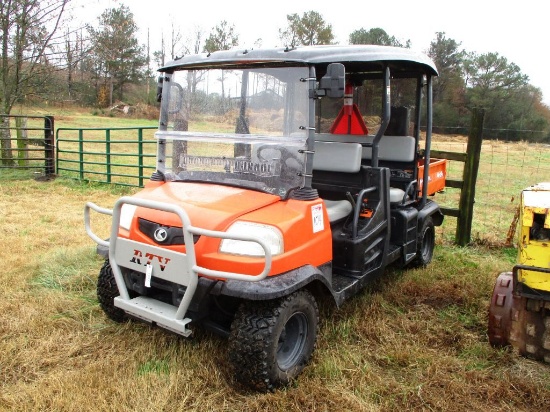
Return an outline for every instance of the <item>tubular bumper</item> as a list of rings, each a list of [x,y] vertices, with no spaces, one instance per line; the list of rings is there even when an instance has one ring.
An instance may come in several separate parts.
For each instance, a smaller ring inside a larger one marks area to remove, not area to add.
[[[187,214],[180,206],[130,197],[122,197],[115,204],[113,210],[105,209],[90,202],[86,204],[84,211],[86,233],[100,246],[107,248],[110,262],[120,296],[115,298],[114,305],[131,315],[186,336],[192,332],[186,328],[191,319],[185,317],[197,287],[199,274],[216,278],[249,283],[262,281],[270,272],[272,260],[271,250],[263,240],[252,236],[232,234],[230,235],[225,232],[208,230],[192,226]],[[121,209],[123,204],[128,204],[173,213],[181,219],[186,253],[180,253],[118,237]],[[193,235],[256,242],[263,248],[265,254],[263,271],[255,277],[246,274],[214,270],[197,265]],[[144,273],[146,279],[157,277],[185,286],[185,292],[178,308],[148,297],[142,296],[131,299],[121,271],[121,266]],[[103,214],[112,215],[112,222],[110,240],[103,240],[93,233],[90,223],[90,209]]]

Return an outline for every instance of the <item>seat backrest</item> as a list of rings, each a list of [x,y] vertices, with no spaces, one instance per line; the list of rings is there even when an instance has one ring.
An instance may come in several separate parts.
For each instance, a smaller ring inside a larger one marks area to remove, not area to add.
[[[411,162],[415,160],[416,146],[415,138],[411,136],[383,136],[379,143],[379,160],[385,161],[406,162]],[[325,133],[315,134],[316,143],[323,142],[348,143],[346,144],[356,143],[365,145],[372,144],[375,135],[338,135]],[[372,147],[362,147],[362,159],[371,160],[372,156]]]
[[[357,143],[325,142],[321,141],[315,141],[315,151],[313,163],[313,170],[338,172],[353,173],[359,172],[361,167],[362,149],[361,145]]]
[[[406,162],[412,162],[415,158],[415,139],[411,136],[383,136],[380,141],[379,146],[379,160],[385,161]],[[372,160],[372,147],[364,147],[363,150],[362,159]]]

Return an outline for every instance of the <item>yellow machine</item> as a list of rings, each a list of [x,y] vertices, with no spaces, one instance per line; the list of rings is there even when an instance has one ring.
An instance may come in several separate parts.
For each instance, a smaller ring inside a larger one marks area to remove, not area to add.
[[[491,345],[498,347],[511,345],[519,350],[520,355],[550,363],[550,181],[534,185],[523,190],[521,197],[518,238],[518,263],[511,272],[504,272],[498,276],[493,293],[489,313],[488,335]]]

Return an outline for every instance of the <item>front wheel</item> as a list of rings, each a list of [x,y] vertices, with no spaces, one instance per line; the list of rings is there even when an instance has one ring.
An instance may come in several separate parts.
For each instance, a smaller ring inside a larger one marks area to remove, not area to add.
[[[114,306],[114,298],[120,295],[116,283],[109,260],[107,258],[99,273],[97,285],[97,295],[100,306],[108,317],[112,320],[119,323],[125,321],[127,317],[124,311]]]
[[[312,294],[305,290],[300,290],[286,297],[270,301],[258,302],[246,302],[241,305],[232,324],[229,342],[229,356],[237,380],[246,385],[261,391],[271,390],[279,386],[287,384],[299,375],[309,360],[313,352],[318,331],[319,315],[317,304]]]

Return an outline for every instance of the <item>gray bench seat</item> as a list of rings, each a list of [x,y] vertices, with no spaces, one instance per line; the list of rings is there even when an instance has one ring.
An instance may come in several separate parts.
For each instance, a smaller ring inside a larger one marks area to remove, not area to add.
[[[413,162],[415,159],[416,145],[415,138],[411,136],[383,136],[379,143],[379,160],[385,161],[406,162]],[[356,143],[361,145],[372,144],[375,135],[340,135],[324,133],[315,134],[315,140],[321,142]],[[372,147],[362,147],[362,151],[361,158],[367,160],[372,159]]]
[[[364,149],[369,149],[361,146],[360,142],[331,141],[315,140],[315,151],[313,163],[313,171],[320,171],[346,173],[358,173],[361,169],[361,162],[370,152],[366,153]],[[346,217],[351,213],[353,206],[347,199],[337,200],[324,200],[330,222],[333,223]],[[404,190],[397,188],[390,188],[390,203],[397,204],[402,202],[405,194]],[[404,159],[409,157],[402,155],[400,159]],[[326,135],[329,136],[347,136],[345,135]],[[357,138],[357,136],[352,136],[352,138]],[[403,141],[408,141],[408,139],[403,139]],[[370,137],[368,136],[358,136],[361,137]]]

